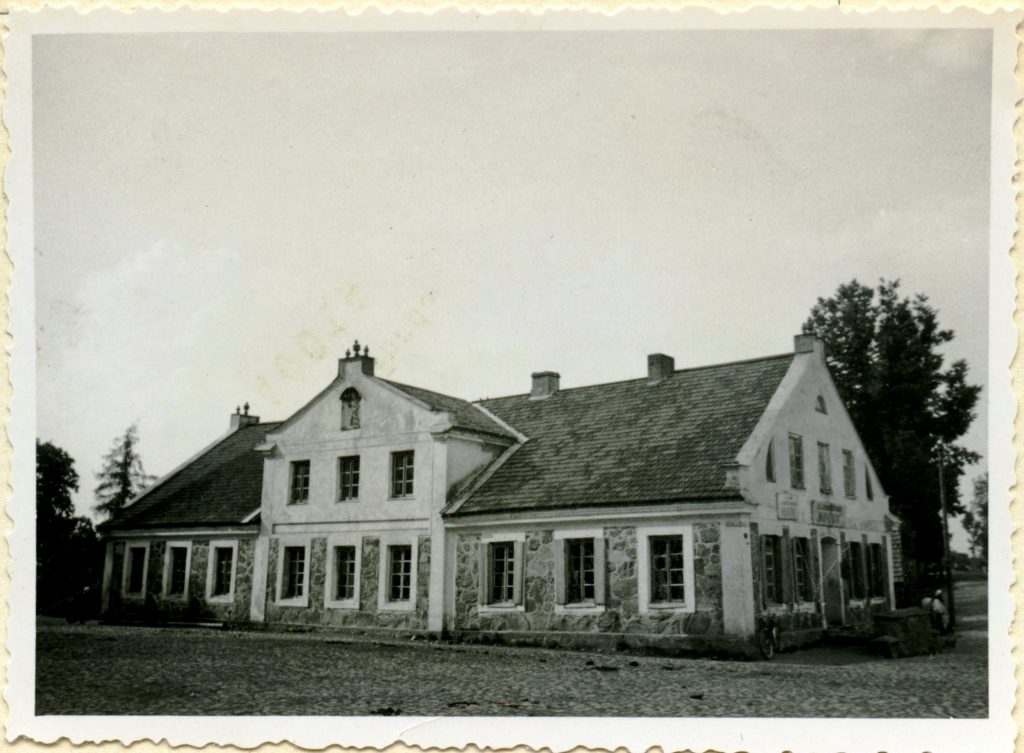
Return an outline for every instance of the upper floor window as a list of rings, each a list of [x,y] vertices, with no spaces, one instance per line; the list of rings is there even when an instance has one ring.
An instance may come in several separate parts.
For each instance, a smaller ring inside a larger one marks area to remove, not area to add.
[[[768,482],[776,482],[775,468],[774,445],[774,441],[770,440],[768,445],[766,454],[765,475]]]
[[[395,498],[413,496],[414,469],[414,451],[392,452],[391,496]]]
[[[795,434],[789,434],[789,443],[790,477],[792,487],[798,489],[804,489],[804,465],[802,436]]]
[[[865,477],[866,495],[868,500],[874,500],[874,495],[870,472],[865,464]]]
[[[339,501],[352,500],[357,499],[359,491],[360,456],[348,456],[339,458],[339,488],[338,497]]]
[[[342,392],[341,397],[342,415],[341,426],[341,430],[356,429],[360,428],[360,409],[361,397],[358,391],[351,387]]]
[[[827,414],[827,407],[823,396],[819,395],[816,400],[815,410],[820,413]]]
[[[303,460],[291,462],[291,474],[290,485],[289,504],[304,504],[308,502],[309,498],[310,466],[310,460]]]
[[[846,497],[853,498],[856,496],[856,485],[854,456],[852,451],[843,449],[843,464],[844,492]]]
[[[822,494],[832,494],[832,489],[831,467],[830,456],[830,446],[826,443],[818,442],[818,449],[819,489]]]

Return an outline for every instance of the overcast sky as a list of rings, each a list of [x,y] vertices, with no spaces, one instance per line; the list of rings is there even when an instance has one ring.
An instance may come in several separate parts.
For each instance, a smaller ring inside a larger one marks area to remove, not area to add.
[[[233,407],[247,400],[263,419],[284,419],[333,379],[337,359],[355,337],[370,344],[383,376],[471,399],[527,391],[531,370],[558,369],[565,387],[641,376],[650,352],[666,352],[682,367],[786,352],[815,300],[851,279],[901,278],[906,291],[926,293],[957,337],[947,354],[967,359],[974,382],[985,382],[991,34],[984,30],[832,31],[66,35],[35,38],[33,77],[39,436],[68,450],[83,478],[78,510],[89,512],[100,459],[120,431],[138,421],[147,471],[163,474],[226,430]],[[985,415],[981,415],[966,443],[984,453]]]

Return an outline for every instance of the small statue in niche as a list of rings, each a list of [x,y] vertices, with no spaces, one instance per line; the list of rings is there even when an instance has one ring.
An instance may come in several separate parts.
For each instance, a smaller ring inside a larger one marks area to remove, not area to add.
[[[361,397],[356,389],[350,387],[343,392],[341,396],[342,412],[342,420],[341,427],[343,430],[350,429],[358,429],[360,426],[360,407]]]

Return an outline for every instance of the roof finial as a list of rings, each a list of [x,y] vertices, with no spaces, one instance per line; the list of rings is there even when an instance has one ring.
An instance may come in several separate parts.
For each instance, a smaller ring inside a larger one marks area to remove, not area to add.
[[[363,350],[364,356],[368,357],[369,355],[369,346],[365,344]]]
[[[250,406],[248,402],[245,402],[243,406],[244,410],[244,415],[249,416]]]
[[[236,415],[239,415],[241,412],[241,410],[240,406],[236,406]]]
[[[345,357],[347,358],[351,357],[351,351],[350,349],[346,349],[345,353]]]
[[[360,354],[360,346],[358,340],[359,339],[355,339],[353,346],[354,354],[357,358]]]

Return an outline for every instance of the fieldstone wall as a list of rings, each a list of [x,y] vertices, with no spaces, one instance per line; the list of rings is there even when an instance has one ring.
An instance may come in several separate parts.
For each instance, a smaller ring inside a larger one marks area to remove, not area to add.
[[[431,548],[430,536],[419,536],[418,541],[417,586],[415,609],[411,611],[378,610],[380,539],[375,536],[364,536],[362,540],[361,563],[359,578],[359,609],[348,609],[329,607],[325,604],[328,558],[327,537],[313,537],[310,547],[310,561],[309,597],[307,606],[292,606],[277,604],[277,563],[281,547],[280,540],[272,540],[269,553],[265,620],[269,623],[295,624],[340,627],[381,628],[399,630],[425,630],[427,626]]]
[[[115,542],[110,589],[110,601],[108,613],[112,616],[159,620],[163,619],[241,621],[249,619],[255,542],[252,538],[238,540],[234,600],[230,603],[208,603],[205,598],[209,547],[209,540],[192,540],[187,598],[163,596],[164,560],[168,541],[160,539],[150,539],[149,544],[145,595],[128,597],[120,593],[125,565],[126,543]]]
[[[526,531],[524,546],[523,610],[493,612],[479,607],[479,556],[480,536],[476,534],[458,534],[456,545],[455,629],[461,631],[620,633],[701,636],[715,636],[723,634],[719,523],[694,523],[694,569],[696,612],[639,614],[636,527],[609,527],[604,529],[606,586],[605,609],[597,614],[561,614],[556,610],[554,587],[556,553],[553,530]]]

